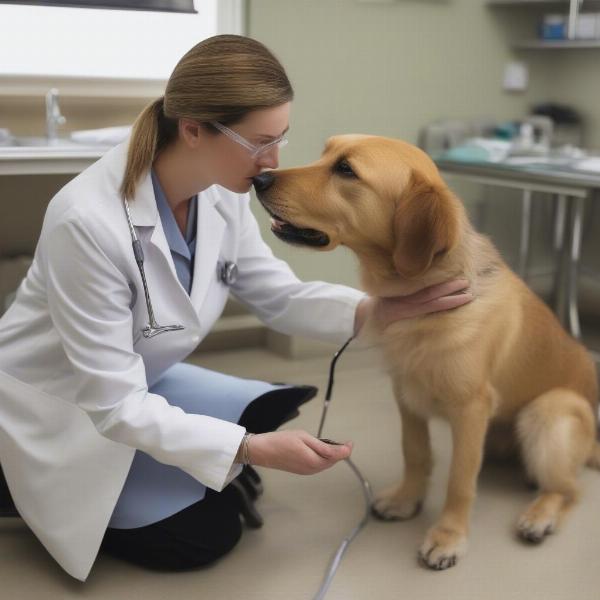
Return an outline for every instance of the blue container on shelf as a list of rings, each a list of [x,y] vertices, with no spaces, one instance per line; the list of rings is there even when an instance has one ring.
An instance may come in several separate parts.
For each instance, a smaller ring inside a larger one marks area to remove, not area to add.
[[[550,15],[545,15],[540,25],[540,38],[547,40],[553,40],[566,39],[567,27],[567,18],[565,15],[555,14],[548,14]]]

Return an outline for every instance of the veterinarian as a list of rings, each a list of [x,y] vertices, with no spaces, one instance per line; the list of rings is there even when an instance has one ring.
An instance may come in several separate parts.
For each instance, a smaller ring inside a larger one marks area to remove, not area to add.
[[[194,46],[177,64],[161,97],[142,110],[129,137],[64,186],[49,202],[32,265],[0,323],[0,462],[18,512],[55,560],[72,576],[85,582],[100,549],[122,559],[153,569],[181,570],[207,564],[228,552],[241,538],[241,487],[235,484],[246,463],[302,474],[318,473],[351,454],[352,444],[331,446],[300,430],[274,431],[297,413],[297,407],[315,394],[316,388],[242,379],[184,363],[218,319],[230,293],[274,330],[339,343],[360,330],[370,309],[386,322],[458,306],[471,298],[450,295],[466,283],[450,282],[411,297],[379,302],[354,289],[318,281],[303,282],[266,246],[249,206],[252,178],[264,170],[278,167],[279,150],[285,143],[293,91],[281,64],[261,43],[239,36],[215,36]],[[256,472],[246,472],[247,481],[259,488]]]

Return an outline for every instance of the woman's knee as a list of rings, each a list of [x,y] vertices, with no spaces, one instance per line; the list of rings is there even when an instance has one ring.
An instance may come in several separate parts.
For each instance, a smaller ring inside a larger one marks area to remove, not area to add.
[[[209,565],[229,553],[239,542],[242,532],[240,516],[236,514],[222,523],[213,531],[207,532],[200,526],[195,527],[190,523],[189,532],[184,533],[164,527],[141,528],[138,532],[134,530],[107,530],[103,543],[103,549],[113,556],[152,570],[169,571],[182,571]]]
[[[208,540],[199,536],[197,540],[193,537],[182,538],[174,537],[162,546],[159,553],[152,557],[148,565],[155,569],[176,571],[189,570],[209,565],[228,554],[238,544],[243,530],[238,516],[235,522],[230,523],[228,527],[223,529],[218,537]]]

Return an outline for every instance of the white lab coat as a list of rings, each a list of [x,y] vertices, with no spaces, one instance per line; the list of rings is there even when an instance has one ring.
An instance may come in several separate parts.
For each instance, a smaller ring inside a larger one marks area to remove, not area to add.
[[[262,239],[249,206],[249,195],[234,193],[215,185],[199,194],[196,256],[190,297],[180,285],[157,210],[149,171],[139,182],[135,198],[130,203],[132,220],[144,249],[146,274],[156,317],[160,324],[182,323],[186,329],[147,339],[140,334],[148,318],[141,279],[132,251],[130,234],[118,190],[124,173],[129,138],[65,185],[49,203],[32,265],[17,292],[15,301],[0,321],[0,460],[13,498],[23,519],[58,563],[72,576],[85,582],[92,567],[109,520],[129,470],[136,449],[140,449],[161,462],[177,466],[211,488],[220,491],[236,473],[233,460],[245,430],[239,425],[200,415],[188,414],[147,390],[167,368],[187,357],[207,334],[221,313],[230,290],[217,278],[217,261],[231,260],[238,264],[239,278],[230,291],[266,323],[278,331],[341,343],[351,334],[357,303],[365,294],[345,286],[298,280],[285,262],[276,259]]]

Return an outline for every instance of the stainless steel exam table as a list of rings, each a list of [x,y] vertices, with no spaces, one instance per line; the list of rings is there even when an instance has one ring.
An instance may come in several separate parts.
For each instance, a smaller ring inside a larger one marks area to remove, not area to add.
[[[558,263],[554,272],[553,291],[553,307],[561,322],[575,338],[581,339],[581,329],[578,308],[578,276],[581,251],[583,216],[586,200],[594,201],[600,199],[600,173],[585,172],[561,166],[532,164],[517,166],[503,163],[463,162],[439,159],[436,163],[443,176],[447,175],[458,176],[467,180],[485,185],[522,190],[522,217],[520,227],[519,261],[517,271],[522,277],[526,277],[530,243],[532,193],[541,192],[552,194],[557,203],[554,224],[554,247]]]

